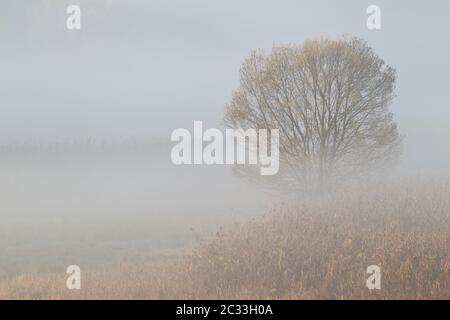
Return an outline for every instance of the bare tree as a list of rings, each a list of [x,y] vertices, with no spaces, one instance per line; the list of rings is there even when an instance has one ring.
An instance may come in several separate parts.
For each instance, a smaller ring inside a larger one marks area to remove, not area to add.
[[[356,38],[343,38],[338,40],[322,39],[306,41],[302,46],[292,45],[274,47],[269,55],[260,50],[255,50],[243,64],[240,71],[240,87],[233,94],[231,102],[226,106],[224,120],[226,126],[234,128],[258,128],[269,129],[278,128],[280,132],[280,174],[278,178],[287,186],[294,184],[308,188],[345,178],[350,174],[366,172],[371,168],[383,167],[395,158],[400,145],[400,139],[396,125],[388,108],[394,96],[396,71],[381,60],[364,40]]]

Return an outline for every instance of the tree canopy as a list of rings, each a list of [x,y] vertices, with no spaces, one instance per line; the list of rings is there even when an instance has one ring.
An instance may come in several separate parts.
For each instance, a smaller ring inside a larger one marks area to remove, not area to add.
[[[384,167],[395,159],[401,140],[389,106],[394,97],[396,71],[382,60],[363,39],[355,38],[343,38],[335,40],[323,38],[307,41],[302,45],[287,45],[277,46],[268,54],[261,50],[255,50],[244,62],[240,70],[240,85],[225,108],[224,122],[229,127],[235,128],[280,129],[280,172],[278,180],[290,186],[296,185],[308,188],[313,185],[321,185],[335,179],[343,179],[351,174],[362,173],[377,167]]]

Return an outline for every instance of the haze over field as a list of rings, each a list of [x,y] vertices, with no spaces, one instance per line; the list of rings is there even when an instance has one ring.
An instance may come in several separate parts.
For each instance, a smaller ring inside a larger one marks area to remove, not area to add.
[[[346,35],[364,38],[378,56],[397,71],[395,98],[390,107],[403,140],[402,152],[397,167],[374,183],[387,183],[406,176],[446,180],[450,177],[450,97],[447,90],[450,82],[449,2],[443,1],[431,4],[421,1],[378,1],[382,16],[382,30],[372,32],[366,28],[366,8],[373,2],[352,0],[343,2],[283,0],[279,1],[135,0],[125,2],[117,0],[37,1],[5,0],[0,5],[0,298],[14,297],[15,277],[25,274],[64,273],[69,263],[95,270],[124,263],[156,263],[164,259],[174,259],[207,242],[220,228],[236,221],[244,222],[300,195],[268,188],[237,177],[230,166],[174,166],[170,157],[170,135],[175,128],[193,129],[193,122],[200,119],[206,127],[223,129],[224,108],[239,85],[239,69],[252,50],[263,49],[269,53],[273,46],[284,44],[302,44],[309,39],[327,38],[336,39]],[[82,30],[69,32],[66,27],[66,6],[73,3],[80,5],[82,12]],[[446,202],[439,200],[443,209],[432,213],[448,223]],[[223,250],[231,243],[240,243],[239,237],[214,244]],[[208,297],[215,296],[206,288],[197,288]],[[272,237],[248,228],[257,237]],[[442,244],[448,239],[448,229],[443,229]],[[251,283],[251,288],[257,292],[260,284]],[[194,262],[199,270],[206,267],[199,262]],[[227,270],[220,269],[221,275],[226,280]],[[242,288],[227,293],[232,297]],[[408,221],[400,209],[401,221]],[[444,188],[435,192],[445,196]]]

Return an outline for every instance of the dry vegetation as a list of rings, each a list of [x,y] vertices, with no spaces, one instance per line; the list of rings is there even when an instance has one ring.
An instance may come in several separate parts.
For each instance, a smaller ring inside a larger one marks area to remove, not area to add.
[[[319,201],[309,201],[298,207],[285,207],[275,210],[261,219],[256,219],[242,226],[237,225],[222,234],[191,258],[189,265],[190,275],[196,285],[191,293],[197,297],[254,298],[328,298],[332,299],[351,298],[406,298],[411,299],[450,298],[450,189],[448,185],[404,184],[393,187],[380,186],[370,190],[350,190],[342,191]],[[367,265],[380,265],[382,273],[382,290],[369,291],[365,286]]]
[[[179,259],[173,258],[151,266],[127,263],[113,270],[97,271],[84,275],[82,291],[70,292],[65,289],[65,275],[20,276],[0,283],[0,298],[140,298],[144,299],[173,298],[219,298],[344,299],[404,299],[450,299],[450,185],[446,183],[417,183],[408,181],[404,183],[389,186],[383,185],[365,190],[361,188],[346,189],[328,196],[308,200],[296,205],[283,205],[269,213],[242,224],[232,225],[217,233],[215,237],[185,258]],[[382,274],[382,289],[370,291],[365,286],[367,265],[380,265]]]

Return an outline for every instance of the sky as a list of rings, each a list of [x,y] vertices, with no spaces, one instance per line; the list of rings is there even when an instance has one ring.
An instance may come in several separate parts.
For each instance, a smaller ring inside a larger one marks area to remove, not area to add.
[[[170,132],[179,127],[192,128],[194,120],[204,120],[205,126],[216,127],[221,123],[224,107],[239,84],[239,66],[254,48],[269,50],[274,45],[289,43],[301,44],[307,39],[325,36],[333,38],[349,35],[365,38],[381,58],[398,71],[397,96],[391,107],[405,141],[403,166],[416,169],[435,168],[448,171],[450,160],[450,100],[449,96],[450,72],[450,1],[364,1],[358,0],[334,1],[312,0],[250,1],[178,0],[83,0],[1,0],[0,6],[0,145],[27,141],[42,142],[89,138],[113,140],[128,138],[170,140]],[[75,31],[66,29],[66,7],[70,4],[80,5],[82,12],[82,29]],[[381,8],[382,30],[368,30],[366,26],[366,8],[373,3]]]

